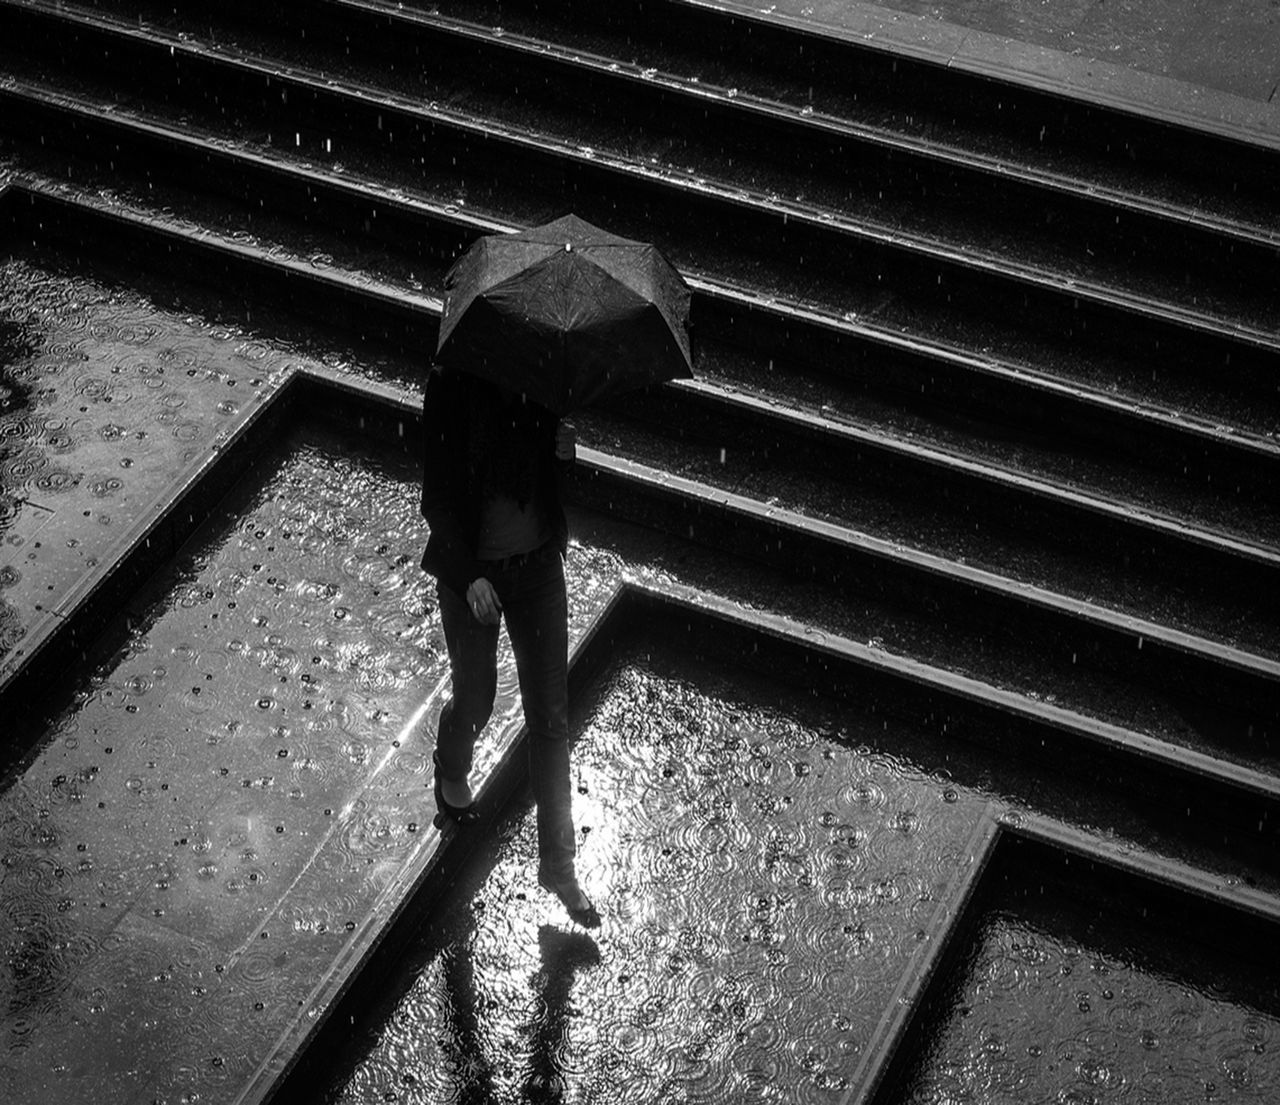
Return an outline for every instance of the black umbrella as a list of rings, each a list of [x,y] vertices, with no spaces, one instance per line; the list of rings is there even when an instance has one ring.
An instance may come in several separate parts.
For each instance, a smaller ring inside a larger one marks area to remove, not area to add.
[[[680,275],[654,246],[612,235],[570,214],[545,225],[515,234],[486,236],[477,241],[448,271],[436,360],[447,367],[498,382],[561,415],[615,393],[665,380],[692,376],[688,321],[690,290]]]

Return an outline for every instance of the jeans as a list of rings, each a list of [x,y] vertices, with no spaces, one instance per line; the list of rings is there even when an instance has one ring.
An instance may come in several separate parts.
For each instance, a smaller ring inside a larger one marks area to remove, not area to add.
[[[513,649],[528,738],[529,773],[536,806],[540,872],[558,880],[574,874],[575,836],[571,810],[568,734],[568,612],[563,566],[559,550],[552,542],[506,566],[495,561],[486,576],[497,591]],[[437,736],[438,770],[445,779],[464,779],[471,770],[475,741],[491,715],[496,691],[498,626],[482,624],[474,617],[464,598],[440,583],[437,593],[451,669],[452,696],[441,712]]]

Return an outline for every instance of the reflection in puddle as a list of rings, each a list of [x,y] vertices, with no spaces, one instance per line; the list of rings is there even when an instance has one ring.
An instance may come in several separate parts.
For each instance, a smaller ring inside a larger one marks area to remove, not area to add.
[[[575,815],[581,830],[579,873],[605,919],[593,940],[575,932],[556,902],[533,882],[536,850],[532,817],[521,809],[499,828],[487,867],[482,860],[420,947],[397,1003],[381,1011],[374,1046],[345,1060],[354,1065],[328,1100],[545,1100],[838,1101],[946,887],[967,861],[961,850],[986,801],[860,742],[859,722],[838,715],[821,717],[789,688],[747,684],[690,657],[655,652],[636,655],[606,679],[574,750]]]

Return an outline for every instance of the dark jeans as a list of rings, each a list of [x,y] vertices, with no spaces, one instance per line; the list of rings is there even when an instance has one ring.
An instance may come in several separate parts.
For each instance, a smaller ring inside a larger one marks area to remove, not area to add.
[[[556,879],[573,874],[575,847],[569,766],[567,664],[568,648],[567,599],[561,555],[553,542],[507,568],[495,563],[486,575],[498,594],[515,657],[523,710],[528,731],[529,772],[536,805],[540,869]],[[463,779],[471,769],[475,741],[491,715],[495,697],[498,626],[481,624],[472,614],[464,597],[440,584],[436,589],[451,667],[452,696],[441,712],[437,737],[438,769],[444,778]]]

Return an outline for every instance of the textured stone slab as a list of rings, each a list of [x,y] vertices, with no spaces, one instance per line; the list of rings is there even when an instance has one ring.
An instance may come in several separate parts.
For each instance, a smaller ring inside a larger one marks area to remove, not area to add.
[[[1156,5],[1110,5],[1083,3],[973,5],[962,0],[938,3],[892,0],[874,4],[851,0],[683,0],[693,4],[861,42],[915,59],[933,62],[1276,148],[1280,146],[1280,105],[1274,97],[1280,78],[1280,21],[1264,0],[1239,0],[1226,11],[1191,0],[1170,0]]]

